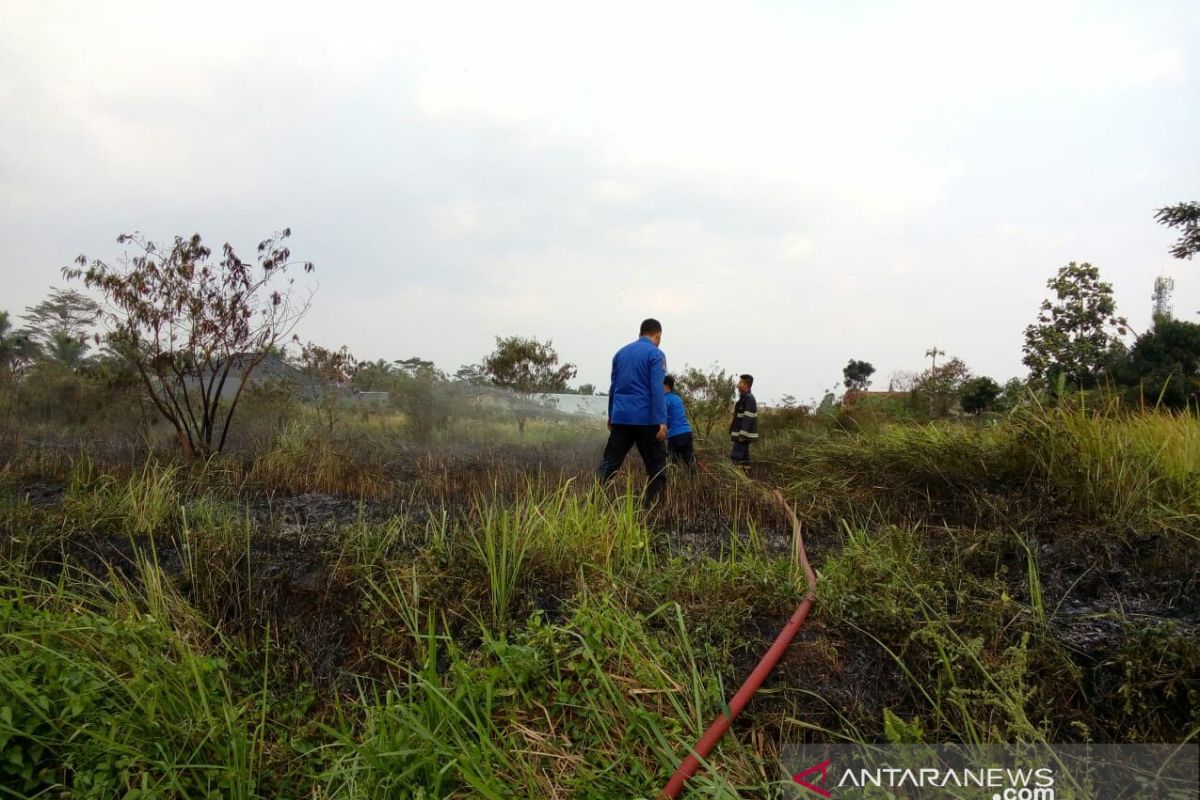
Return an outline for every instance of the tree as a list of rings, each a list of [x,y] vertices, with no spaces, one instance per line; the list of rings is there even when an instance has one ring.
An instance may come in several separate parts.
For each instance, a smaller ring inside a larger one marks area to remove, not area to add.
[[[984,376],[979,376],[967,380],[961,387],[961,404],[964,412],[976,415],[983,411],[991,410],[1003,392],[1002,387],[992,378]]]
[[[705,437],[710,436],[713,428],[719,421],[731,415],[732,411],[731,405],[736,385],[735,377],[716,364],[712,364],[707,372],[698,368],[686,366],[682,374],[676,375],[676,391],[684,402],[686,413],[693,426]]]
[[[1054,293],[1057,301],[1043,300],[1037,321],[1026,328],[1023,363],[1029,368],[1032,381],[1052,383],[1060,376],[1069,384],[1081,388],[1093,388],[1105,370],[1111,346],[1128,332],[1128,322],[1115,314],[1116,307],[1110,284],[1100,280],[1099,269],[1089,264],[1071,262],[1059,270],[1057,276],[1046,283]]]
[[[953,406],[956,399],[961,396],[964,386],[971,377],[970,370],[961,359],[952,358],[939,367],[932,367],[921,375],[914,388],[915,392],[929,399],[931,413],[936,416],[945,416]]]
[[[583,383],[576,389],[576,393],[580,395],[589,396],[595,395],[596,391],[595,385],[591,383]]]
[[[1200,325],[1179,320],[1162,320],[1150,331],[1137,338],[1119,371],[1122,383],[1130,388],[1128,392],[1129,398],[1135,402],[1143,402],[1181,410],[1197,400],[1197,392],[1200,388]]]
[[[993,405],[993,409],[999,411],[1010,411],[1031,397],[1030,389],[1026,382],[1018,378],[1014,377],[1006,381],[999,396]]]
[[[81,256],[63,274],[101,292],[105,302],[101,317],[108,327],[108,341],[131,361],[153,406],[174,428],[185,454],[205,456],[222,451],[239,401],[251,375],[278,343],[285,339],[308,308],[307,298],[297,304],[288,270],[300,263],[305,273],[313,271],[311,262],[294,262],[284,242],[292,233],[286,228],[257,245],[256,266],[239,258],[230,244],[226,243],[216,264],[200,236],[176,237],[170,247],[162,247],[138,234],[122,234],[117,242],[131,246],[136,253],[113,265]],[[236,382],[231,398],[225,400],[224,389],[231,378]]]
[[[88,341],[94,334],[93,330],[100,318],[101,310],[98,303],[80,292],[73,290],[53,289],[48,298],[35,306],[28,307],[24,316],[31,336],[38,345],[43,356],[71,370],[76,370],[82,366],[90,348]]]
[[[357,364],[353,378],[353,386],[359,391],[389,391],[396,372],[392,362],[383,359],[379,359],[373,362],[361,362]]]
[[[413,356],[407,359],[398,360],[394,362],[398,370],[403,374],[411,378],[429,381],[442,381],[448,378],[432,361]]]
[[[1183,202],[1173,206],[1169,206],[1156,210],[1155,219],[1158,223],[1180,231],[1180,237],[1170,251],[1173,256],[1179,259],[1191,259],[1200,249],[1200,202]]]
[[[87,353],[88,347],[86,340],[56,330],[40,349],[41,355],[48,361],[69,371],[78,371],[86,365],[88,361]]]
[[[496,337],[496,349],[485,358],[481,366],[482,372],[493,385],[523,394],[540,394],[565,391],[568,381],[575,377],[577,370],[574,364],[568,363],[559,365],[559,357],[550,340],[543,343],[536,339],[517,336],[511,336],[506,338]],[[529,412],[519,406],[514,406],[519,435],[523,436]]]
[[[564,391],[567,384],[577,373],[575,365],[570,363],[559,365],[559,357],[550,340],[543,343],[534,338],[511,336],[506,338],[496,337],[496,349],[486,357],[482,365],[483,372],[494,385],[525,394],[538,394]]]
[[[355,372],[356,361],[345,345],[334,351],[310,342],[302,348],[299,364],[307,382],[308,393],[315,403],[319,419],[332,435],[339,407],[348,394],[350,385]]]
[[[844,385],[848,390],[855,390],[862,391],[867,389],[870,385],[869,377],[875,372],[875,368],[869,362],[851,359],[843,369]]]
[[[454,381],[463,383],[473,386],[482,386],[487,384],[489,380],[482,364],[468,364],[460,366],[453,376]]]

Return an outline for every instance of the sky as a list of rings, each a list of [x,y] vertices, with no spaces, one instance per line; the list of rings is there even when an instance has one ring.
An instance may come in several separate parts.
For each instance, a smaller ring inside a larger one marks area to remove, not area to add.
[[[360,359],[427,357],[449,372],[482,359],[501,335],[547,338],[583,381],[607,388],[610,358],[648,315],[662,320],[669,369],[712,365],[754,374],[759,399],[814,401],[837,383],[848,359],[867,359],[877,368],[873,388],[885,388],[890,374],[927,368],[926,350],[934,346],[999,380],[1022,375],[1021,339],[1058,268],[1073,260],[1097,265],[1135,331],[1149,326],[1154,277],[1174,276],[1176,316],[1192,320],[1200,306],[1200,262],[1172,259],[1173,232],[1153,222],[1155,208],[1200,197],[1200,5],[1194,2],[841,2],[367,3],[0,0],[0,309],[18,315],[64,281],[59,270],[79,255],[118,261],[117,235],[136,230],[159,242],[194,233],[248,255],[272,231],[290,226],[292,253],[315,263],[312,308],[297,330],[302,340],[349,348]]]

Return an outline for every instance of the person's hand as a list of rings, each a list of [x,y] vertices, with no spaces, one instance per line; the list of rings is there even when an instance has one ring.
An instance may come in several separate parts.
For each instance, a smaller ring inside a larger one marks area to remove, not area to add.
[[[659,441],[664,441],[667,437],[667,433],[668,429],[666,424],[660,424],[658,432],[655,438]]]

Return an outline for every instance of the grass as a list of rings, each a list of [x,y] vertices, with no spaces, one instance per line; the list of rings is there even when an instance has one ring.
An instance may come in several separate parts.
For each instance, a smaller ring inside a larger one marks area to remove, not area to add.
[[[0,780],[11,796],[651,798],[765,649],[806,589],[791,556],[790,527],[759,488],[718,467],[718,451],[699,475],[672,474],[668,501],[651,514],[637,506],[643,477],[632,467],[608,489],[593,485],[591,439],[549,431],[535,442],[416,448],[374,418],[329,436],[301,423],[285,426],[265,449],[188,467],[163,458],[111,463],[89,458],[10,457],[0,472]],[[795,741],[1180,741],[1200,730],[1200,647],[1196,645],[1197,472],[1200,425],[1193,417],[1151,414],[1118,418],[1084,410],[1032,409],[988,426],[883,424],[869,433],[832,430],[760,446],[755,476],[784,488],[800,515],[821,582],[814,614],[769,681],[691,784],[688,797],[761,798],[779,790],[781,748]]]

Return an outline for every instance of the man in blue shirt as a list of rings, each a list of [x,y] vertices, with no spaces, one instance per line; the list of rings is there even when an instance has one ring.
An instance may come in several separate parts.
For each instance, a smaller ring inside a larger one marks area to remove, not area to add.
[[[670,460],[682,464],[690,469],[695,469],[694,448],[692,430],[687,419],[683,400],[675,391],[675,378],[667,374],[663,383],[668,420],[667,443]]]
[[[608,425],[610,433],[602,460],[595,473],[602,482],[607,482],[620,468],[630,449],[636,446],[646,469],[648,481],[643,497],[643,504],[648,507],[653,505],[665,490],[667,457],[665,442],[668,432],[666,403],[662,387],[665,375],[665,357],[660,348],[663,327],[657,320],[650,318],[642,322],[637,340],[619,349],[613,359],[609,394]]]

